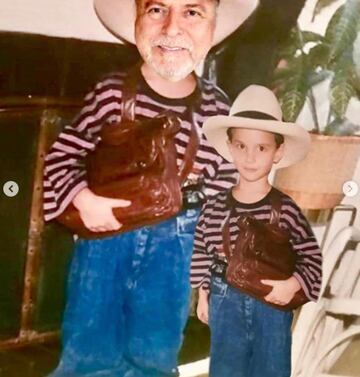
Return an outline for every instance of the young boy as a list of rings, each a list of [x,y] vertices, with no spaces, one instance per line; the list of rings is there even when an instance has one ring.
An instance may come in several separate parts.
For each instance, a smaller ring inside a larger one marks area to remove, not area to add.
[[[236,220],[244,214],[253,216],[257,220],[269,222],[271,208],[269,196],[274,189],[269,183],[268,177],[273,165],[277,168],[288,166],[297,162],[304,158],[310,146],[310,136],[301,126],[283,122],[281,108],[274,94],[263,86],[251,85],[239,94],[230,111],[230,116],[213,116],[204,123],[204,133],[210,143],[225,159],[234,163],[240,175],[239,183],[227,192],[222,192],[209,199],[203,206],[195,234],[195,242],[191,268],[191,282],[193,287],[199,289],[199,297],[197,315],[202,322],[209,324],[211,330],[210,377],[289,377],[291,373],[291,334],[292,312],[280,310],[258,300],[227,284],[225,278],[226,258],[222,248],[222,227],[226,218],[230,214],[230,232],[232,245],[240,235]],[[279,226],[287,230],[291,235],[291,244],[297,255],[297,261],[293,275],[288,280],[261,280],[261,283],[272,287],[271,292],[264,298],[267,302],[282,305],[289,303],[297,291],[302,289],[310,300],[316,300],[319,294],[321,283],[321,268],[322,258],[317,242],[307,221],[299,208],[290,197],[278,191],[281,198],[281,210]]]

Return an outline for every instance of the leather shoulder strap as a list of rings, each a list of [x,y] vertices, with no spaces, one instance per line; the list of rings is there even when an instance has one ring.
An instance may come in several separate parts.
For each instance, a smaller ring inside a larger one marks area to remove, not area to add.
[[[122,92],[122,121],[135,121],[136,92],[137,94],[137,84],[139,81],[139,76],[141,73],[140,69],[141,65],[137,63],[137,65],[128,70],[127,74],[125,77]]]
[[[178,174],[180,182],[184,182],[191,171],[195,161],[195,159],[200,142],[200,137],[196,126],[195,113],[195,109],[200,107],[201,103],[202,95],[201,97],[202,84],[201,79],[197,78],[197,83],[195,95],[193,102],[189,103],[187,108],[185,111],[185,115],[188,114],[191,125],[191,129],[189,138],[189,142],[186,149],[184,156],[183,162],[179,169],[179,173]]]
[[[222,241],[223,251],[224,253],[228,262],[230,261],[232,253],[231,250],[230,230],[230,224],[229,226],[231,214],[231,210],[230,210],[223,224],[222,229],[222,235],[223,243]]]
[[[282,201],[281,203],[281,197],[276,189],[272,189],[272,191],[270,197],[270,201],[272,209],[271,210],[270,219],[270,223],[273,224],[279,224],[280,220],[281,210]]]

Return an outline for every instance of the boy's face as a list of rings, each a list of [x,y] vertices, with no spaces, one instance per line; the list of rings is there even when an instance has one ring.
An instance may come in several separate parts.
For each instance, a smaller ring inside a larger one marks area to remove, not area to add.
[[[205,57],[212,45],[215,23],[217,2],[212,0],[137,0],[137,16],[135,24],[135,37],[137,47],[145,63],[162,77],[172,81],[178,81],[190,74],[199,63]]]
[[[254,182],[268,176],[274,163],[279,162],[283,155],[284,143],[277,147],[274,134],[266,131],[238,128],[234,128],[232,131],[232,139],[227,142],[236,167],[240,174],[241,178],[250,182]]]

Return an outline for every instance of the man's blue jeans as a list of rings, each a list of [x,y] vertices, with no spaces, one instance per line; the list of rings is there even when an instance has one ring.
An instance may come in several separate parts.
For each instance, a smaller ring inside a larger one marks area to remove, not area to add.
[[[67,303],[63,323],[63,350],[59,366],[50,376],[116,376],[120,377],[169,376],[177,376],[177,356],[182,340],[182,333],[188,317],[190,295],[189,272],[193,243],[193,235],[199,213],[198,209],[184,211],[178,216],[153,226],[146,227],[111,237],[94,240],[79,240],[76,246],[69,274]]]
[[[292,312],[284,312],[271,307],[253,298],[226,284],[222,278],[213,276],[211,282],[209,318],[209,324],[211,331],[210,377],[290,377],[291,371],[291,334]]]

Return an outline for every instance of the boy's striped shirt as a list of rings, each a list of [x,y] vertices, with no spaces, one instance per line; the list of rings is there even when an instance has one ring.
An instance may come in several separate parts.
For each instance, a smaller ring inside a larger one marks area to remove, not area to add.
[[[231,208],[233,208],[230,218],[230,236],[233,246],[237,237],[241,235],[237,223],[239,216],[246,214],[263,221],[269,222],[271,209],[269,198],[270,193],[258,202],[249,204],[241,203],[235,200],[230,191],[225,191],[211,198],[204,204],[195,233],[195,240],[191,268],[191,283],[194,288],[201,286],[208,288],[210,280],[210,270],[215,258],[227,260],[222,250],[222,226]],[[305,293],[310,300],[316,300],[320,292],[322,271],[322,256],[316,239],[306,219],[297,205],[290,197],[280,192],[282,204],[279,226],[290,231],[292,246],[298,257],[294,275],[298,280]]]

